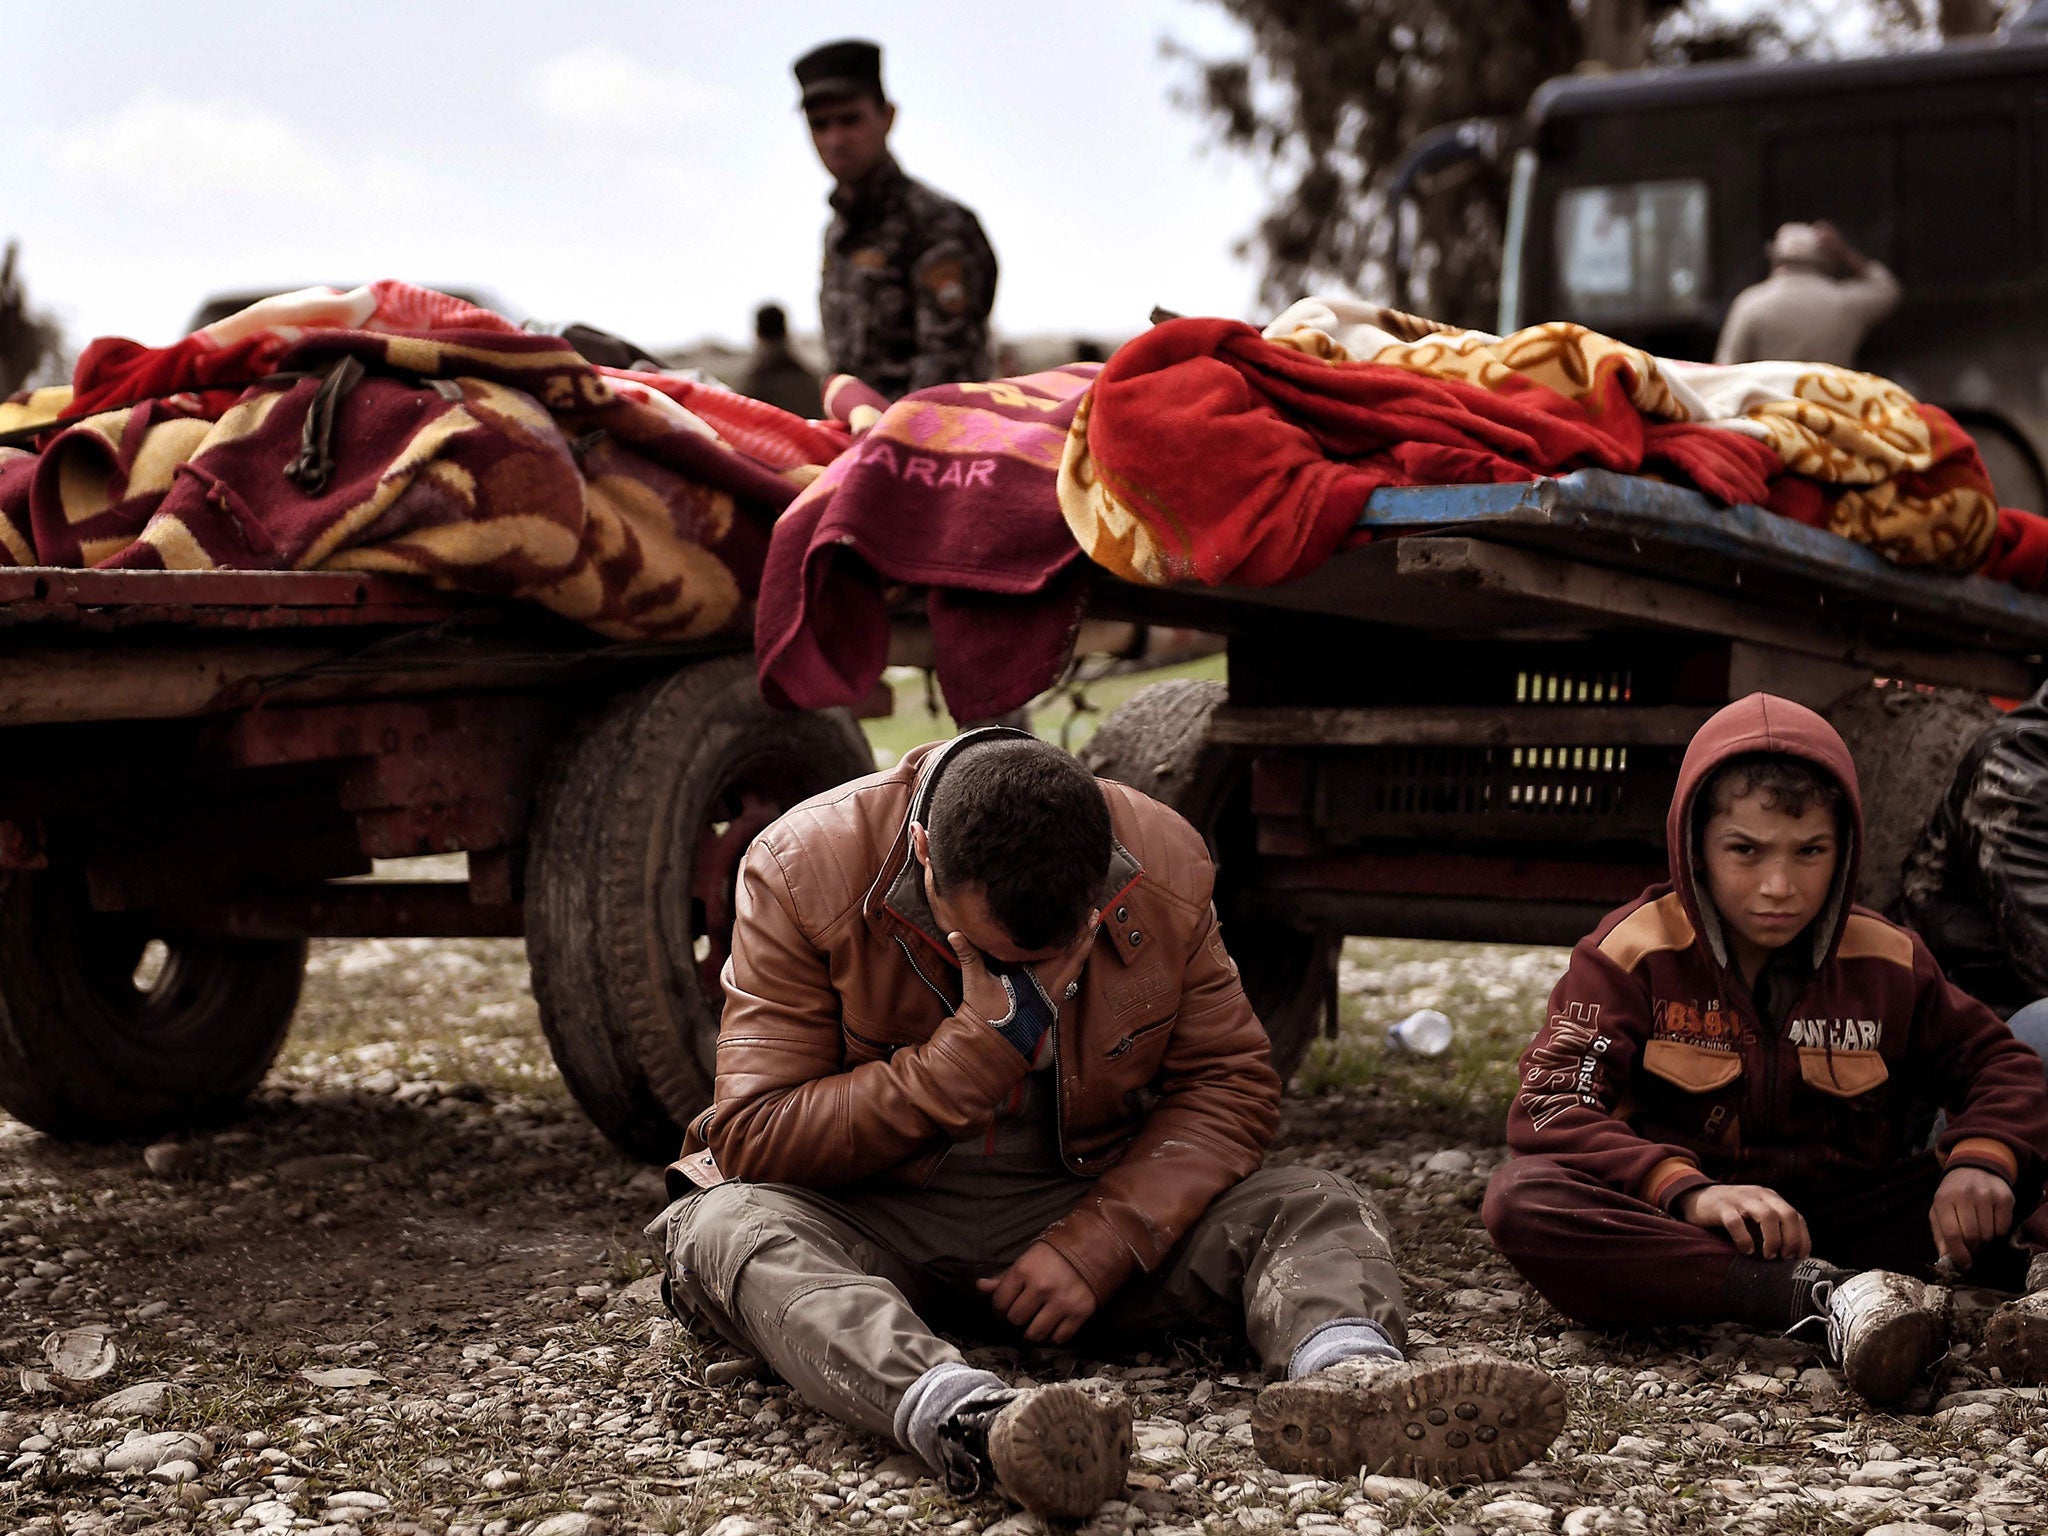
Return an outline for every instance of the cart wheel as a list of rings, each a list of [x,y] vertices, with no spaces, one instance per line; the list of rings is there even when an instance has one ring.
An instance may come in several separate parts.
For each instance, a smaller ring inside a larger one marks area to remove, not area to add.
[[[21,1120],[54,1136],[90,1141],[145,1135],[224,1118],[238,1107],[277,1055],[297,1003],[307,950],[305,940],[244,940],[163,932],[146,916],[92,911],[77,873],[60,868],[0,876],[0,1104]]]
[[[555,1060],[576,1098],[600,1129],[625,1151],[651,1162],[675,1157],[685,1123],[711,1099],[722,994],[719,976],[729,949],[737,868],[752,837],[802,799],[873,770],[872,749],[846,712],[775,712],[758,697],[751,656],[735,656],[696,665],[612,702],[586,722],[558,753],[538,801],[530,841],[526,927],[535,994]]]
[[[1872,686],[1854,687],[1822,712],[1848,745],[1856,765],[1864,811],[1864,841],[1856,901],[1881,911],[1890,911],[1900,898],[1905,863],[1949,788],[1960,760],[1984,729],[2000,716],[1982,696],[1963,689]]]
[[[1204,835],[1217,864],[1216,905],[1248,998],[1268,1032],[1274,1067],[1285,1081],[1297,1069],[1314,1037],[1333,985],[1340,936],[1241,913],[1236,909],[1256,867],[1255,831],[1248,804],[1248,757],[1207,743],[1209,719],[1226,698],[1226,686],[1219,682],[1172,680],[1149,685],[1112,712],[1081,752],[1082,760],[1098,775],[1127,784],[1173,807]]]

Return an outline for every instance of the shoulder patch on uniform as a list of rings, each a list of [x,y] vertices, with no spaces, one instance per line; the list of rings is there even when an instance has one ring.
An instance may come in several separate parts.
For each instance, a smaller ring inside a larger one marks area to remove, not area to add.
[[[1679,896],[1674,891],[1644,906],[1615,926],[1600,943],[1598,951],[1626,971],[1632,971],[1648,954],[1685,949],[1693,943],[1694,931],[1684,912]]]
[[[965,310],[967,302],[967,289],[965,267],[961,259],[943,259],[931,264],[922,275],[922,284],[931,295],[935,304],[945,313],[957,315]]]
[[[1879,918],[1853,913],[1846,920],[1836,957],[1843,960],[1869,958],[1886,960],[1909,970],[1913,964],[1913,941],[1907,932]]]

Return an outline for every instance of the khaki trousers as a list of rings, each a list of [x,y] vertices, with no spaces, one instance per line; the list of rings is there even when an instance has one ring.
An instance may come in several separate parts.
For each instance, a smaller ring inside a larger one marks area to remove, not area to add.
[[[963,1357],[925,1321],[928,1315],[971,1335],[1001,1340],[1018,1338],[971,1282],[1000,1272],[1085,1193],[1089,1181],[1055,1175],[1007,1182],[1001,1199],[976,1198],[970,1189],[862,1189],[823,1194],[796,1186],[734,1182],[686,1195],[669,1212],[666,1272],[671,1303],[679,1315],[763,1359],[810,1404],[866,1431],[890,1437],[897,1404],[924,1372]],[[1099,1310],[1075,1346],[1118,1348],[1134,1333],[1242,1331],[1269,1371],[1282,1375],[1297,1345],[1318,1326],[1345,1318],[1374,1320],[1397,1345],[1404,1337],[1401,1288],[1382,1217],[1365,1193],[1339,1175],[1303,1166],[1262,1169],[1223,1193],[1154,1272],[1137,1274]]]

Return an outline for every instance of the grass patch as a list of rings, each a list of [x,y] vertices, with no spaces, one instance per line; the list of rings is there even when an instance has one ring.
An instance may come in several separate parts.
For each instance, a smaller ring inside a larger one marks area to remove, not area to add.
[[[1031,729],[1042,738],[1077,753],[1109,712],[1142,688],[1169,679],[1224,680],[1226,660],[1220,653],[1162,669],[1118,675],[1093,682],[1063,684],[1038,697],[1031,706]],[[927,691],[925,672],[911,668],[892,668],[887,675],[895,693],[896,709],[890,716],[861,722],[881,767],[891,766],[916,745],[953,736],[958,728],[940,700],[935,686]]]
[[[1316,1041],[1295,1080],[1297,1091],[1306,1095],[1333,1088],[1371,1087],[1413,1108],[1423,1120],[1441,1120],[1446,1131],[1480,1130],[1489,1139],[1498,1137],[1516,1086],[1516,1060],[1544,1019],[1548,996],[1568,962],[1569,951],[1555,948],[1350,938],[1340,964],[1338,1036]],[[1454,1032],[1451,1047],[1441,1056],[1423,1057],[1387,1047],[1387,1028],[1421,1008],[1434,1008],[1451,1018]]]

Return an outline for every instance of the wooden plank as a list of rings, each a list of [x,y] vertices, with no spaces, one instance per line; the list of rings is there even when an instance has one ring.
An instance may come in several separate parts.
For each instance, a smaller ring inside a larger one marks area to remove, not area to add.
[[[31,602],[70,606],[115,607],[127,605],[233,607],[375,607],[440,612],[460,611],[486,600],[439,592],[425,584],[384,575],[334,571],[207,570],[199,571],[111,571],[47,567],[25,567],[0,570],[0,603]]]
[[[1708,707],[1675,705],[1634,708],[1619,704],[1337,708],[1221,707],[1212,718],[1210,740],[1235,745],[1282,747],[1414,745],[1567,746],[1683,746],[1714,711]]]
[[[2023,695],[2033,690],[2035,669],[2022,660],[1982,650],[1930,651],[1872,637],[1855,624],[1822,624],[1774,611],[1770,605],[1749,603],[1632,573],[1622,573],[1532,551],[1458,537],[1422,536],[1399,541],[1402,575],[1461,592],[1514,593],[1563,607],[1667,628],[1741,639],[1869,668],[1873,675],[1967,687],[2002,695]]]
[[[1570,946],[1593,929],[1614,903],[1351,892],[1250,890],[1242,895],[1225,922],[1238,915],[1269,917],[1349,934],[1442,941],[1469,941]]]
[[[1704,560],[1721,579],[1744,585],[1761,578],[1811,612],[1822,613],[1846,605],[1971,646],[2032,650],[2048,647],[2048,597],[1987,579],[1897,566],[1867,546],[1750,505],[1724,505],[1692,489],[1607,471],[1587,470],[1556,478],[1509,484],[1399,488],[1380,491],[1369,503],[1358,525],[1379,534],[1463,531],[1520,540],[1527,534],[1581,561],[1632,555],[1637,565],[1662,563],[1668,571]]]

